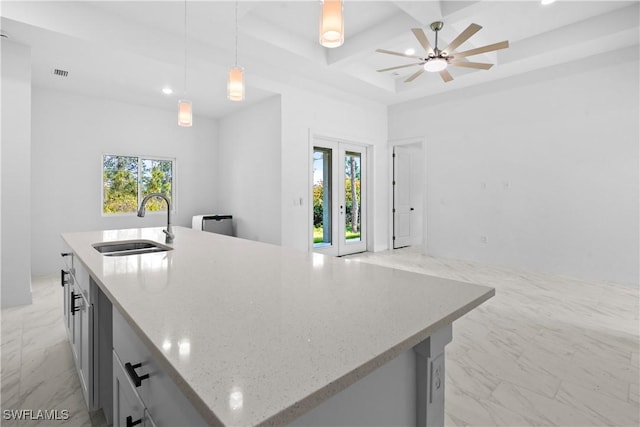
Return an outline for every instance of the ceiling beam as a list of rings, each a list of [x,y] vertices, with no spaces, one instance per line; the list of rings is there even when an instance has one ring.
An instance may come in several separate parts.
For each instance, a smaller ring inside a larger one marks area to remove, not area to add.
[[[262,40],[278,48],[294,54],[318,64],[327,64],[327,59],[324,48],[318,42],[311,42],[291,33],[282,27],[272,24],[265,20],[253,14],[248,13],[243,17],[241,29],[242,33],[249,35],[256,39]]]
[[[333,66],[356,59],[360,57],[371,53],[382,44],[403,34],[409,31],[411,27],[420,24],[414,18],[401,11],[394,16],[375,26],[348,38],[348,40],[338,49],[332,49],[327,51],[327,64]]]
[[[424,2],[408,1],[392,1],[395,5],[409,16],[413,18],[422,27],[427,26],[432,22],[440,20],[443,18],[441,3],[440,1],[428,1]]]
[[[545,55],[553,51],[562,50],[575,46],[588,47],[591,43],[594,47],[596,42],[603,38],[622,33],[636,34],[636,42],[638,41],[637,37],[640,12],[640,3],[634,3],[633,5],[603,14],[550,31],[524,39],[512,44],[511,48],[501,51],[499,55],[502,64],[519,61],[539,55]],[[613,45],[608,47],[612,50],[622,47]]]

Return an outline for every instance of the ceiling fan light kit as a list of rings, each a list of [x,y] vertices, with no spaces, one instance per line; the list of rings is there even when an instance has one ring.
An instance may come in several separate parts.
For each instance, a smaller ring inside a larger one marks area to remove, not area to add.
[[[446,59],[438,57],[427,60],[423,66],[426,71],[431,72],[439,72],[447,68],[448,64],[446,60]]]
[[[382,72],[419,65],[423,67],[404,80],[405,83],[409,83],[421,75],[424,71],[433,72],[438,72],[445,83],[453,80],[453,78],[447,69],[448,65],[468,68],[488,70],[494,64],[467,61],[460,59],[470,56],[502,49],[510,47],[508,41],[504,41],[457,53],[453,53],[457,48],[482,28],[479,24],[472,23],[461,33],[444,49],[438,49],[438,33],[444,26],[443,21],[435,21],[430,26],[431,30],[435,32],[435,45],[432,47],[425,34],[422,28],[413,28],[412,32],[424,50],[426,55],[424,57],[381,49],[377,49],[377,52],[405,57],[418,59],[419,62],[376,70]]]

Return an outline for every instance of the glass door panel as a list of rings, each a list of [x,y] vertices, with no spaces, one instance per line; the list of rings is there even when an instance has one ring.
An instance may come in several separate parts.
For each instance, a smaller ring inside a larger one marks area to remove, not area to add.
[[[345,193],[344,191],[345,221],[344,236],[347,242],[361,241],[361,214],[362,210],[361,201],[361,158],[360,153],[352,152],[346,152],[344,157],[345,161]]]
[[[313,248],[331,246],[332,242],[332,172],[332,148],[314,147],[313,159]]]

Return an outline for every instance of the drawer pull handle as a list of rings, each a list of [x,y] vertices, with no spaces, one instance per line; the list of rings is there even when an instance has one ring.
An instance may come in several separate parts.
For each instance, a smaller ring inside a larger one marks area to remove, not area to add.
[[[143,380],[150,378],[148,373],[140,376],[136,373],[135,369],[136,369],[142,366],[141,362],[134,365],[128,362],[124,365],[130,377],[134,383],[136,387],[140,387]]]
[[[71,273],[68,271],[64,271],[66,270],[61,269],[61,286],[63,287],[67,284],[69,283],[68,277],[67,276]]]
[[[72,256],[73,254],[73,252],[62,252],[61,254],[61,258],[62,257]]]
[[[71,304],[70,311],[73,316],[75,316],[76,311],[80,311],[80,307],[76,307],[76,301],[77,299],[82,297],[82,295],[73,291],[71,293]]]
[[[134,422],[132,416],[127,416],[126,421],[126,427],[132,427],[142,423],[142,418],[135,421]]]

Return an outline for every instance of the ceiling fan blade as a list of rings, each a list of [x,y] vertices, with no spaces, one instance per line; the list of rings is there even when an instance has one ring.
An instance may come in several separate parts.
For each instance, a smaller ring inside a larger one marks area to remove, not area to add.
[[[479,24],[472,23],[447,46],[443,51],[450,53],[476,33],[482,28]]]
[[[424,59],[420,57],[413,55],[408,55],[404,53],[391,51],[383,49],[377,49],[376,52],[394,55],[410,58],[421,59]]]
[[[414,28],[411,30],[421,45],[425,50],[427,54],[433,54],[434,50],[430,44],[424,32],[421,28]]]
[[[504,49],[509,47],[509,41],[503,41],[497,43],[477,48],[462,52],[451,55],[452,58],[455,59],[479,54],[497,50]]]
[[[453,78],[449,72],[446,69],[439,72],[439,73],[441,77],[445,83],[450,81],[454,79]]]
[[[416,72],[406,79],[405,78],[404,82],[411,82],[425,72],[424,68],[421,68]]]
[[[478,69],[482,69],[487,70],[491,68],[494,64],[486,63],[471,62],[463,61],[450,61],[449,63],[450,65],[464,67]]]
[[[382,69],[376,70],[379,72],[383,72],[397,69],[404,68],[417,65],[421,65],[424,63],[411,63],[413,64],[409,64],[398,66]]]

